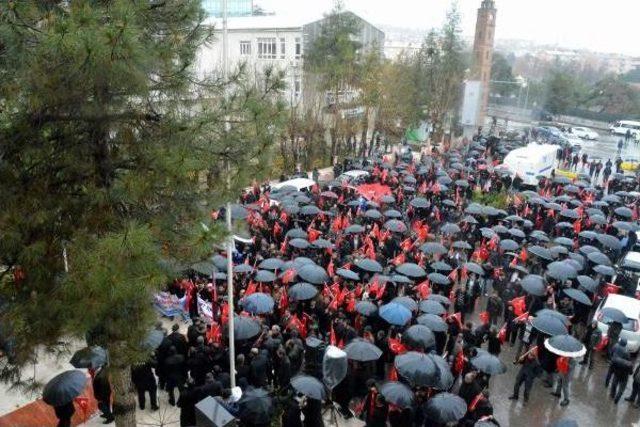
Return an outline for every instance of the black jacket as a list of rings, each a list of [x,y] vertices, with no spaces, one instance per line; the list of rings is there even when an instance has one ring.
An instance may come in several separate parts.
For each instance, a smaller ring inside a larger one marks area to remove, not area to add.
[[[131,375],[132,381],[136,389],[145,390],[151,390],[157,387],[156,378],[153,372],[151,362],[146,363],[134,366],[131,369]]]
[[[109,402],[111,398],[111,387],[106,370],[101,369],[94,378],[93,383],[93,388],[94,396],[97,401]]]

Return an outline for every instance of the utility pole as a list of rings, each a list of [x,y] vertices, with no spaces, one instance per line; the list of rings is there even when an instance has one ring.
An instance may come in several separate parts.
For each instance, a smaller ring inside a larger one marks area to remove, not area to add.
[[[227,293],[229,312],[228,328],[229,346],[230,386],[232,388],[236,386],[235,375],[235,348],[234,325],[234,299],[233,276],[233,257],[232,259],[234,245],[231,210],[231,199],[226,204],[226,222],[228,235],[227,242]],[[228,76],[228,19],[227,0],[222,0],[223,36],[223,71],[224,81]],[[230,174],[231,170],[229,160],[227,160],[227,190],[230,191]],[[228,132],[229,125],[229,121],[225,120],[225,131]]]

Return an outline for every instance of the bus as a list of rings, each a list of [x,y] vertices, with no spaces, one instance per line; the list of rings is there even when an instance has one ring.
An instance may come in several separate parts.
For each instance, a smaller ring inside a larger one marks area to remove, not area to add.
[[[634,121],[622,120],[624,121],[618,121],[612,124],[609,129],[612,134],[619,135],[626,135],[627,131],[630,131],[632,136],[636,139],[640,139],[640,122]]]

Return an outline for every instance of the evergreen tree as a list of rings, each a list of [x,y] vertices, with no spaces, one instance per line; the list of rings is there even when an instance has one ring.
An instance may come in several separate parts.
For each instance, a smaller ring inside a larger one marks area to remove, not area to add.
[[[92,340],[108,349],[110,356],[109,370],[115,395],[114,408],[117,426],[135,426],[135,402],[130,388],[129,365],[146,357],[140,345],[154,318],[151,296],[168,278],[160,262],[164,257],[192,263],[207,254],[212,242],[223,237],[219,227],[208,225],[209,211],[229,199],[267,166],[271,143],[280,123],[282,107],[275,96],[282,88],[281,74],[267,71],[258,90],[242,69],[235,70],[227,81],[216,75],[204,79],[198,77],[194,65],[198,49],[212,40],[211,30],[201,25],[204,17],[199,0],[51,0],[5,2],[0,15],[0,224],[0,265],[6,267],[0,275],[0,321],[4,338],[12,342],[10,358],[1,358],[0,378],[14,383],[21,381],[21,368],[41,348],[56,348],[60,340],[78,340],[91,330]]]

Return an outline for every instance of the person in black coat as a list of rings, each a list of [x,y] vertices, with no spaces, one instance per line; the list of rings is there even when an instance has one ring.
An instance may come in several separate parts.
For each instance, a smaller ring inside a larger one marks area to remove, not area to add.
[[[186,357],[188,350],[188,345],[187,340],[184,335],[179,332],[179,325],[175,323],[172,327],[172,333],[167,336],[166,339],[170,345],[176,348],[177,353],[182,355]]]
[[[199,397],[200,395],[193,384],[189,383],[181,392],[176,405],[180,408],[180,427],[190,427],[196,425],[196,414],[195,407],[196,403],[200,401]]]
[[[322,405],[321,401],[313,399],[305,398],[304,400],[305,402],[302,411],[304,418],[303,427],[324,427],[324,423],[322,415]]]
[[[291,362],[289,358],[283,349],[279,349],[276,354],[275,366],[274,367],[275,372],[276,384],[277,388],[281,389],[285,389],[289,386],[289,382],[292,376]]]
[[[102,415],[105,419],[104,424],[112,423],[115,419],[111,410],[111,386],[105,368],[99,368],[93,380],[93,388],[94,396],[97,401],[98,407],[102,413]]]
[[[59,421],[57,427],[71,427],[71,419],[75,412],[75,409],[73,401],[71,401],[65,405],[55,406],[54,409],[55,414]]]
[[[497,329],[495,327],[491,327],[488,336],[488,349],[487,349],[489,353],[495,356],[499,356],[501,349],[501,343],[499,338]]]
[[[138,395],[139,408],[144,411],[146,404],[146,392],[148,392],[150,397],[151,409],[155,411],[158,409],[157,398],[157,385],[155,376],[152,369],[152,362],[147,362],[139,365],[132,366],[131,371],[131,378]]]
[[[169,395],[169,404],[175,407],[175,388],[181,391],[186,380],[186,368],[185,357],[177,352],[176,348],[172,346],[169,350],[169,356],[165,359],[164,364],[166,372],[166,390]]]
[[[259,387],[263,387],[267,384],[269,377],[269,361],[266,355],[260,352],[257,348],[251,349],[252,360],[250,364],[250,384],[257,388]]]

